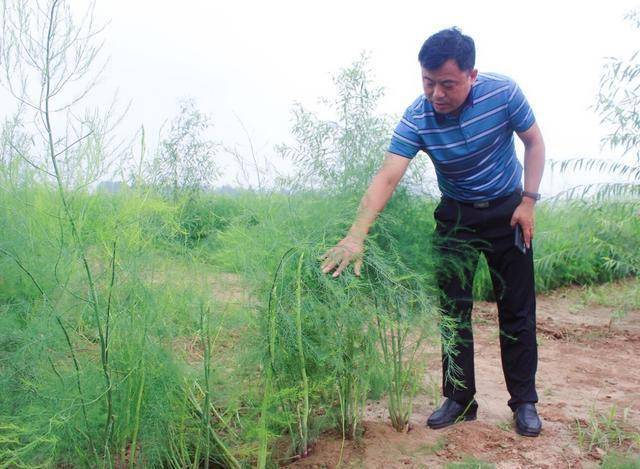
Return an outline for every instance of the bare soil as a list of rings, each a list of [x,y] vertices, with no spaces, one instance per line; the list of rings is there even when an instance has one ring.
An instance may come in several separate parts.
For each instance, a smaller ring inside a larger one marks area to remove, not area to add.
[[[424,391],[416,398],[411,419],[412,427],[408,433],[398,433],[390,425],[384,401],[369,402],[364,422],[365,432],[360,442],[345,442],[341,457],[342,440],[335,434],[325,434],[315,445],[310,456],[296,462],[293,466],[307,468],[334,468],[341,461],[341,467],[384,468],[437,468],[453,463],[474,460],[476,465],[481,461],[503,468],[584,468],[597,467],[608,449],[595,445],[590,450],[579,443],[577,427],[594,421],[594,415],[609,415],[614,407],[617,412],[616,427],[636,434],[640,433],[640,310],[631,309],[621,316],[616,308],[594,305],[580,305],[577,289],[569,289],[538,297],[537,315],[539,351],[537,387],[540,400],[538,408],[543,424],[542,434],[538,438],[522,437],[515,433],[500,361],[497,320],[497,311],[494,304],[481,302],[474,306],[475,362],[479,409],[477,421],[461,423],[441,430],[430,430],[425,425],[426,419],[438,404],[440,375],[439,352],[435,348],[428,351],[429,370],[424,382]],[[640,451],[636,443],[624,442],[618,450]]]

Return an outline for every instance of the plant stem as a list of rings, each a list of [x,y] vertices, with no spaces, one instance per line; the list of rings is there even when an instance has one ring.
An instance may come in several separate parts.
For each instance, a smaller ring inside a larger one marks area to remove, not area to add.
[[[58,192],[65,214],[70,225],[74,241],[78,249],[88,282],[90,295],[90,304],[92,308],[98,331],[101,351],[101,361],[106,384],[106,396],[108,409],[105,427],[105,448],[107,451],[110,443],[110,430],[113,425],[114,419],[111,406],[112,398],[112,390],[110,372],[108,364],[107,344],[100,319],[98,298],[91,270],[89,266],[85,249],[65,193],[61,173],[57,161],[50,116],[51,82],[50,70],[52,57],[52,50],[54,35],[54,23],[59,9],[59,0],[53,0],[49,13],[49,23],[46,41],[46,49],[44,73],[44,109],[43,114],[48,143],[48,151],[53,166]]]
[[[260,438],[260,446],[258,456],[258,463],[257,465],[258,469],[265,469],[268,452],[268,433],[267,424],[268,402],[271,392],[272,371],[269,366],[266,371],[265,386],[261,407],[260,426],[261,431]]]
[[[304,257],[304,253],[301,253],[298,261],[297,272],[296,299],[296,318],[297,340],[298,351],[300,366],[300,371],[302,379],[304,405],[301,423],[302,427],[302,456],[306,456],[308,451],[308,426],[309,404],[309,386],[306,372],[302,336],[302,322],[301,318],[302,312],[302,269]]]
[[[74,349],[67,331],[59,316],[56,315],[56,320],[60,326],[63,332],[71,354],[75,370],[77,387],[78,389],[83,416],[87,430],[87,437],[95,457],[99,461],[96,449],[93,441],[90,435],[90,431],[86,409],[86,405],[80,379],[80,372]]]
[[[130,469],[134,467],[135,463],[137,442],[138,430],[139,432],[140,419],[141,405],[145,382],[145,372],[144,361],[141,362],[142,375],[136,403],[136,407],[134,427],[132,437],[130,456],[129,465]]]
[[[205,383],[204,396],[205,396],[203,413],[203,428],[205,431],[205,461],[204,463],[205,469],[209,468],[210,449],[209,440],[210,423],[209,414],[210,392],[210,344],[209,316],[210,312],[208,308],[206,313],[201,305],[201,337],[204,347],[204,375]]]

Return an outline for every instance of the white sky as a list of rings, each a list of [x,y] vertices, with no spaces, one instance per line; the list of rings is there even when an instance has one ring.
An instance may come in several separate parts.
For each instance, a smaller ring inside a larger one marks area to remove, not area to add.
[[[380,111],[399,115],[421,91],[417,52],[428,35],[455,24],[474,38],[477,50],[477,69],[509,75],[520,84],[535,112],[547,145],[548,159],[599,155],[601,134],[597,116],[588,107],[594,104],[604,56],[627,57],[639,44],[640,33],[623,20],[623,14],[639,4],[637,0],[520,2],[491,0],[477,1],[403,1],[393,2],[330,0],[319,2],[292,1],[98,0],[96,12],[99,20],[111,20],[103,35],[107,42],[103,53],[111,59],[97,92],[98,100],[112,95],[117,88],[120,102],[131,102],[131,108],[120,131],[132,135],[143,123],[149,134],[156,135],[163,121],[176,115],[179,97],[194,96],[200,110],[210,115],[214,124],[213,137],[228,145],[246,145],[246,139],[235,115],[240,117],[264,157],[273,158],[273,145],[288,140],[292,105],[295,100],[314,108],[318,97],[335,95],[331,76],[350,63],[364,50],[370,53],[374,81],[387,89]],[[561,180],[547,172],[543,189],[557,188]],[[233,169],[227,166],[221,184],[232,180]],[[83,8],[84,0],[75,0],[74,5]]]

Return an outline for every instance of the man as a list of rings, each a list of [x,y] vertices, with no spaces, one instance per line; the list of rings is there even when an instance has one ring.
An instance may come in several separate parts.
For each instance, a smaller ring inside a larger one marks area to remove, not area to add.
[[[442,295],[443,313],[454,319],[457,325],[457,339],[450,354],[443,353],[443,393],[447,400],[428,418],[427,425],[435,430],[463,420],[475,420],[477,412],[471,320],[473,277],[480,251],[487,257],[498,306],[502,364],[518,434],[536,437],[542,429],[535,405],[538,399],[535,387],[537,356],[532,241],[534,234],[534,208],[544,167],[545,149],[542,136],[526,99],[516,83],[504,76],[478,73],[475,67],[475,46],[471,38],[454,28],[438,32],[426,40],[419,53],[424,93],[408,107],[394,133],[382,167],[373,179],[363,198],[355,221],[345,238],[326,254],[322,269],[337,276],[353,261],[356,275],[360,275],[364,240],[377,215],[385,206],[414,156],[422,149],[428,154],[434,165],[442,198],[434,213],[436,228],[435,248],[441,259],[437,275]],[[524,144],[524,186],[522,182],[523,169],[516,156],[513,136],[514,132]],[[458,265],[458,272],[454,274],[448,265]]]

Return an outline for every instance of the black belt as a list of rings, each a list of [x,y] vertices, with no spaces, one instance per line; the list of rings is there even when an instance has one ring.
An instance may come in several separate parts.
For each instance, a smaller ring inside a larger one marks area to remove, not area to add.
[[[443,197],[443,198],[458,204],[467,206],[471,206],[477,209],[484,209],[495,206],[505,201],[514,196],[514,194],[519,193],[519,191],[516,191],[504,196],[493,199],[481,201],[461,201],[447,197]]]

